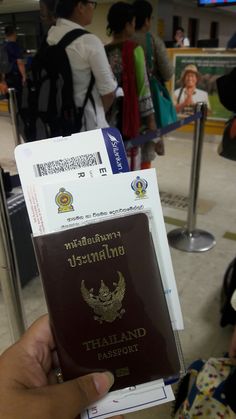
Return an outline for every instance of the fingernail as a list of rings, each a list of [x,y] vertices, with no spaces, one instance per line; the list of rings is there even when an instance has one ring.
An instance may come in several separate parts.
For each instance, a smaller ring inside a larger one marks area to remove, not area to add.
[[[106,394],[114,383],[114,377],[112,373],[107,371],[108,372],[100,373],[95,373],[93,377],[94,383],[95,386],[98,393],[98,394],[102,395]]]

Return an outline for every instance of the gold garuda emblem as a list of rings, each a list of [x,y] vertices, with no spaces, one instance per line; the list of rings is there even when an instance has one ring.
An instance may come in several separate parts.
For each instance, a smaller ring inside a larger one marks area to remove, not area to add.
[[[74,211],[74,208],[72,204],[73,202],[73,197],[71,193],[65,190],[65,188],[60,188],[60,189],[55,198],[56,203],[58,206],[58,213]]]
[[[97,296],[94,292],[93,287],[89,290],[86,288],[84,280],[82,280],[81,285],[81,292],[84,300],[93,310],[95,314],[94,319],[101,323],[104,321],[111,323],[117,319],[121,319],[126,310],[122,308],[122,301],[124,297],[126,285],[125,284],[125,280],[121,272],[117,271],[119,278],[118,283],[113,281],[113,286],[116,288],[111,291],[107,286],[102,279],[100,287]]]

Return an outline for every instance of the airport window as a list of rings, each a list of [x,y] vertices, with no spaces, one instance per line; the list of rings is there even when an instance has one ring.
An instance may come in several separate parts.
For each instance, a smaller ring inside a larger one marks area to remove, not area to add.
[[[189,18],[188,25],[188,36],[190,41],[190,45],[191,47],[195,47],[197,43],[199,28],[199,19],[193,18]]]
[[[174,36],[177,28],[182,25],[182,20],[181,16],[174,15],[173,18],[172,22],[173,32],[172,37],[174,40]]]
[[[5,38],[4,30],[5,26],[11,24],[15,26],[17,31],[17,36],[19,45],[21,46],[24,51],[29,50],[36,50],[40,44],[40,40],[42,36],[41,22],[40,21],[39,12],[25,12],[23,13],[16,13],[0,15],[0,42],[2,42]]]

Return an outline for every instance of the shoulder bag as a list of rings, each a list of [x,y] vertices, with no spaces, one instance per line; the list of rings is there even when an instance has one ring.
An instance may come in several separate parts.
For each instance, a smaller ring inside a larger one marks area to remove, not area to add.
[[[155,53],[153,47],[153,41],[151,33],[147,33],[146,36],[147,65],[148,69],[149,79],[152,96],[155,113],[156,123],[158,128],[162,128],[168,125],[177,121],[176,111],[169,93],[164,83],[156,77],[153,73],[153,58],[155,57]]]

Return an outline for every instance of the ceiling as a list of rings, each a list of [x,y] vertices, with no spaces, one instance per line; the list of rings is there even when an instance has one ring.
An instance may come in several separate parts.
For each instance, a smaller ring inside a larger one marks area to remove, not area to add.
[[[5,13],[30,11],[35,10],[39,10],[39,0],[0,0],[0,14]]]
[[[39,0],[0,0],[0,14],[5,13],[22,12],[26,11],[39,10]],[[174,4],[175,3],[196,7],[197,1],[198,0],[172,0]],[[231,12],[231,13],[236,11],[236,6],[231,6],[233,7],[228,7],[223,9],[219,8],[223,12]],[[105,1],[106,2],[108,0],[102,0],[103,2]],[[165,1],[163,0],[158,0],[161,1]]]

